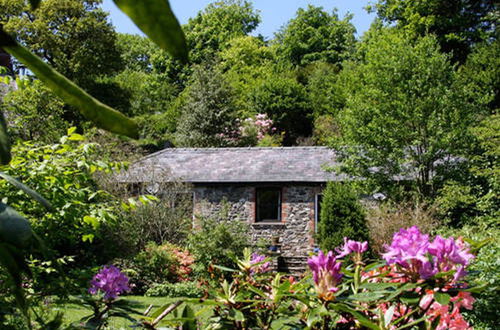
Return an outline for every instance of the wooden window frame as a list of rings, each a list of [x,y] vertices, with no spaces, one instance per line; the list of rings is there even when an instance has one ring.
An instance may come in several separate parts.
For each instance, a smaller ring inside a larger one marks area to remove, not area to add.
[[[271,186],[268,186],[264,187],[259,187],[255,188],[255,216],[254,223],[281,223],[282,221],[282,213],[283,201],[282,203],[283,196],[283,192],[282,187]],[[268,190],[276,191],[279,193],[278,204],[278,219],[274,219],[260,220],[259,217],[259,192],[264,191],[270,191]]]

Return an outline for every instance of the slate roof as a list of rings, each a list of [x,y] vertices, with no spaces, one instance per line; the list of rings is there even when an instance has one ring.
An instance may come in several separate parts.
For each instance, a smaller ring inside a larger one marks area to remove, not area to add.
[[[336,158],[334,150],[324,147],[276,147],[270,148],[254,147],[250,148],[168,148],[145,157],[130,166],[128,170],[118,176],[118,181],[125,182],[150,182],[159,171],[164,171],[166,179],[160,181],[168,181],[174,178],[185,182],[196,183],[232,183],[287,182],[320,183],[343,180],[346,176],[336,174],[325,169],[336,165]]]

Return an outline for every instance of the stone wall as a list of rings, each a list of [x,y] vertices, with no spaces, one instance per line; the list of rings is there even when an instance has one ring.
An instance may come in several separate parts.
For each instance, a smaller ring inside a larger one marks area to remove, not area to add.
[[[216,185],[212,186],[194,186],[194,216],[215,217],[222,216],[235,221],[244,221],[250,225],[253,244],[262,239],[270,242],[272,237],[279,237],[279,243],[281,247],[281,251],[284,256],[304,256],[314,248],[313,233],[314,235],[315,197],[322,189],[319,185],[286,185],[282,186],[281,222],[269,223],[255,223],[255,194],[256,186],[244,185]]]

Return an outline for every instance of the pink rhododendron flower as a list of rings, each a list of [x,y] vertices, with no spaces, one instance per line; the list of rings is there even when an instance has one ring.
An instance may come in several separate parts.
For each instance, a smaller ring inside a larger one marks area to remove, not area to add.
[[[429,236],[421,233],[418,227],[414,226],[407,229],[400,229],[400,231],[394,234],[392,242],[390,246],[385,246],[387,252],[381,255],[388,264],[396,264],[402,267],[413,277],[419,276],[425,279],[432,277],[436,272],[429,260],[427,256],[429,243]]]
[[[403,268],[407,275],[414,279],[419,276],[423,279],[427,279],[440,272],[454,271],[453,281],[457,281],[466,275],[465,268],[474,256],[470,254],[467,244],[460,240],[455,240],[451,238],[446,239],[438,235],[431,244],[429,240],[429,236],[421,233],[417,227],[414,226],[408,229],[402,229],[398,232],[394,234],[393,240],[390,246],[385,246],[386,252],[382,256],[389,265],[394,264],[398,265]]]
[[[423,310],[427,310],[426,315],[428,315],[431,322],[439,317],[439,322],[436,328],[441,330],[450,329],[470,329],[470,326],[460,313],[460,308],[463,307],[467,309],[472,309],[472,305],[475,300],[469,292],[460,291],[457,296],[451,298],[450,300],[453,304],[451,314],[450,311],[450,305],[442,305],[434,300],[434,290],[426,290],[426,294],[422,298],[419,303],[419,307]]]
[[[267,117],[267,114],[258,114],[253,118],[246,118],[243,124],[239,126],[237,134],[238,138],[252,136],[250,135],[255,134],[258,141],[262,140],[265,136],[265,135],[275,131],[277,128],[272,127],[273,121]]]
[[[433,291],[431,291],[427,293],[420,299],[419,306],[420,308],[424,310],[428,308],[433,301],[434,299]]]
[[[360,242],[352,240],[348,240],[347,237],[344,237],[344,244],[341,248],[337,248],[336,251],[338,253],[337,258],[343,258],[343,257],[348,255],[351,253],[362,253],[368,250],[368,243],[367,241],[363,242]]]
[[[446,239],[438,235],[437,235],[432,243],[429,244],[428,249],[429,254],[435,256],[434,261],[435,272],[446,272],[452,270],[456,270],[454,277],[455,282],[466,275],[465,268],[474,257],[469,251],[468,247],[464,244],[459,244],[452,238]]]
[[[312,272],[316,290],[320,298],[326,300],[333,300],[334,296],[333,294],[339,290],[337,286],[340,282],[343,274],[340,272],[341,266],[341,262],[336,262],[335,257],[332,251],[329,251],[326,257],[321,250],[318,255],[309,258],[307,262]]]
[[[451,301],[454,302],[455,306],[459,308],[464,307],[465,309],[472,310],[473,306],[472,306],[475,301],[475,298],[473,298],[471,293],[469,292],[464,291],[460,291],[456,297],[451,298]]]
[[[96,294],[101,290],[104,294],[104,298],[107,300],[115,299],[119,294],[130,291],[129,281],[128,277],[123,274],[117,267],[111,265],[109,266],[104,266],[93,278],[89,289],[89,293]]]
[[[257,253],[252,253],[250,262],[252,265],[256,265],[251,268],[251,272],[252,274],[257,273],[264,273],[270,271],[270,262],[264,262],[266,258],[264,255],[261,255]]]

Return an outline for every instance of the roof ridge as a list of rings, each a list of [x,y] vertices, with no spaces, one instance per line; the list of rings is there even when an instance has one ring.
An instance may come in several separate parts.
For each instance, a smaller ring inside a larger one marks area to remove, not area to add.
[[[205,152],[220,151],[236,151],[234,150],[242,151],[247,150],[251,151],[260,150],[290,150],[294,149],[311,150],[317,150],[330,149],[333,151],[334,149],[327,146],[289,146],[285,147],[208,147],[204,148],[200,147],[194,147],[166,148],[142,157],[141,160],[147,159],[166,153],[174,152],[195,151]]]

